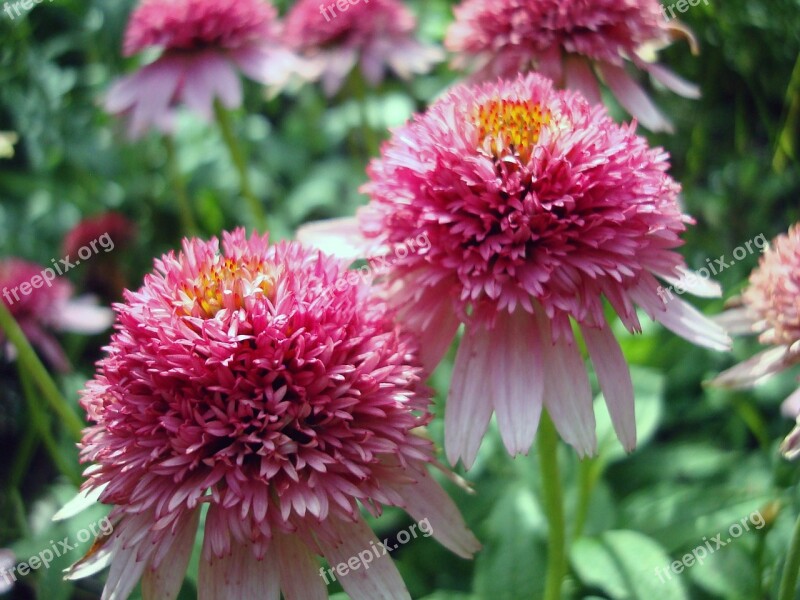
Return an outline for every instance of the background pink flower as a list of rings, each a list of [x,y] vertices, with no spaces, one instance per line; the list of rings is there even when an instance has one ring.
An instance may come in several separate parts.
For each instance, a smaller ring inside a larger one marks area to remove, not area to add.
[[[371,85],[379,85],[388,69],[403,78],[410,79],[414,74],[425,73],[445,56],[439,47],[418,42],[414,35],[416,22],[411,12],[399,0],[360,0],[337,3],[331,8],[315,0],[299,0],[286,16],[284,41],[309,61],[310,68],[309,79],[321,79],[325,94],[332,96],[338,91],[353,68],[359,64],[364,77]],[[343,11],[336,8],[337,4],[347,8]]]
[[[194,543],[201,505],[208,504],[199,579],[200,600],[280,598],[304,600],[328,597],[315,557],[323,554],[333,566],[379,542],[361,516],[360,507],[379,515],[382,505],[400,506],[416,519],[428,518],[435,536],[457,554],[468,557],[479,548],[451,500],[425,470],[433,458],[432,443],[414,432],[429,421],[430,392],[422,384],[413,341],[394,326],[387,304],[369,296],[369,287],[347,272],[341,262],[291,242],[269,247],[266,236],[247,239],[241,229],[217,241],[185,240],[182,253],[163,256],[138,292],[127,292],[125,304],[117,305],[117,330],[94,380],[87,385],[81,401],[92,423],[83,440],[82,459],[91,462],[86,489],[113,508],[114,531],[95,552],[74,566],[70,576],[80,577],[112,563],[104,595],[125,599],[141,577],[146,597],[175,598]],[[353,599],[409,598],[392,560],[382,553],[365,569],[339,579]]]
[[[658,279],[674,281],[686,273],[683,259],[675,252],[689,217],[682,214],[677,199],[680,187],[668,174],[667,154],[635,135],[633,126],[614,124],[602,106],[592,106],[576,92],[555,91],[548,79],[532,74],[514,81],[457,88],[396,132],[367,170],[370,180],[363,188],[372,201],[358,213],[362,235],[393,257],[385,290],[405,324],[420,334],[423,358],[432,369],[449,346],[461,321],[467,326],[458,351],[445,416],[447,457],[471,466],[493,410],[509,453],[527,452],[535,435],[542,406],[546,407],[562,437],[583,455],[593,453],[596,443],[591,390],[572,325],[577,322],[593,362],[618,435],[628,450],[636,443],[633,394],[628,367],[603,313],[605,298],[631,332],[641,331],[635,305],[690,342],[725,350],[729,342],[723,331],[680,298],[663,296]],[[424,252],[396,254],[392,249],[423,234],[431,241]],[[702,295],[719,295],[719,288],[698,281],[690,291]],[[301,239],[310,239],[320,228],[301,231]],[[352,246],[352,231],[336,223]]]
[[[786,234],[776,237],[761,257],[758,268],[753,271],[749,280],[749,285],[742,294],[729,301],[729,309],[717,319],[731,334],[757,334],[760,342],[769,347],[747,360],[725,371],[713,380],[711,384],[738,389],[751,388],[773,375],[800,363],[800,225],[795,224]],[[782,413],[791,418],[800,418],[800,388],[782,404]],[[792,459],[800,455],[800,428],[787,439],[786,449]]]
[[[130,137],[139,137],[151,127],[164,131],[171,131],[175,106],[184,104],[207,120],[211,120],[214,99],[218,99],[226,108],[237,108],[242,102],[242,90],[237,69],[255,81],[272,86],[281,86],[298,66],[297,58],[278,41],[280,35],[275,7],[263,0],[144,0],[131,15],[125,35],[124,54],[129,57],[151,49],[160,51],[159,58],[112,85],[104,101],[107,112],[128,116]]]
[[[107,308],[99,307],[89,298],[71,299],[72,289],[70,284],[59,276],[53,265],[47,268],[21,259],[9,258],[0,260],[0,299],[7,307],[32,345],[37,349],[51,366],[61,371],[69,370],[69,361],[51,331],[70,331],[87,334],[99,333],[109,327],[113,319],[111,311]],[[0,346],[9,357],[15,357],[15,351],[0,332]],[[44,275],[45,268],[49,272]]]
[[[646,127],[654,131],[671,130],[670,124],[626,70],[628,61],[648,72],[658,81],[676,93],[691,98],[699,97],[699,90],[654,61],[654,50],[669,43],[671,35],[687,36],[694,50],[696,44],[690,32],[675,21],[667,22],[658,0],[464,0],[455,10],[456,21],[449,28],[445,44],[448,50],[457,53],[456,66],[477,69],[479,79],[512,78],[519,72],[535,70],[553,79],[559,86],[577,90],[594,103],[600,103],[601,97],[594,71],[598,73],[623,107]]]

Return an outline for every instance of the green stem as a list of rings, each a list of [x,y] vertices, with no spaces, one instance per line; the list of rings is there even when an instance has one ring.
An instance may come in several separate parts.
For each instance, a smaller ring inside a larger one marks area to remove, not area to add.
[[[189,235],[195,235],[200,231],[194,218],[189,199],[185,182],[180,171],[176,148],[171,136],[164,136],[167,158],[167,165],[170,177],[177,199],[180,218],[184,232]]]
[[[558,463],[558,435],[549,415],[543,410],[537,436],[537,447],[540,465],[543,502],[548,523],[548,560],[545,584],[544,600],[560,600],[562,583],[567,568],[565,522],[562,491]]]
[[[267,229],[267,221],[264,209],[260,201],[253,192],[249,177],[246,158],[236,139],[230,113],[219,101],[215,99],[214,106],[215,115],[222,135],[240,179],[241,193],[249,204],[255,220],[256,226],[263,234]]]
[[[0,300],[0,328],[5,334],[8,339],[16,348],[21,367],[29,373],[44,398],[59,417],[69,432],[76,441],[80,440],[83,424],[69,406],[56,385],[4,303]]]
[[[794,600],[797,586],[798,572],[800,572],[800,516],[795,526],[788,555],[785,563],[778,596],[778,600]]]
[[[378,156],[380,152],[380,141],[376,133],[372,128],[369,122],[367,90],[367,85],[365,80],[359,70],[355,70],[352,75],[350,85],[353,95],[358,105],[362,140],[364,146],[365,156],[367,162],[373,157]]]
[[[32,424],[28,423],[23,437],[15,449],[15,455],[9,476],[9,488],[18,489],[22,482],[33,458],[38,442],[36,431]]]
[[[81,485],[81,477],[62,454],[57,442],[53,436],[47,416],[41,409],[37,402],[34,386],[29,373],[19,363],[18,370],[22,384],[23,392],[27,402],[29,415],[31,423],[38,434],[46,450],[57,469],[77,487]]]
[[[587,458],[579,461],[579,480],[578,501],[573,532],[573,539],[577,539],[582,534],[588,515],[592,493],[602,471],[602,466],[598,458]]]
[[[798,54],[786,93],[786,115],[783,126],[779,135],[773,160],[773,169],[779,173],[784,171],[788,158],[797,160],[795,141],[800,120],[800,54]]]

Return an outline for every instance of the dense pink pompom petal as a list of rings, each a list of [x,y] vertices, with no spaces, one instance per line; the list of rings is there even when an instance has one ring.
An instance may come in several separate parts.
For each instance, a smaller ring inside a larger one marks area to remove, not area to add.
[[[159,568],[159,560],[187,517],[209,502],[200,579],[210,599],[225,596],[249,598],[266,583],[256,573],[273,573],[267,580],[278,598],[278,573],[286,579],[284,591],[305,589],[301,581],[286,575],[287,561],[279,555],[280,547],[298,557],[319,554],[318,536],[333,536],[359,520],[362,506],[377,514],[382,505],[405,505],[399,490],[416,487],[417,474],[434,458],[432,444],[414,432],[429,421],[430,392],[422,383],[416,347],[411,337],[398,328],[386,303],[370,295],[368,285],[346,270],[342,262],[292,242],[269,246],[266,237],[248,237],[240,229],[217,241],[185,240],[181,254],[165,254],[139,291],[126,293],[126,303],[116,305],[117,328],[94,380],[87,385],[81,400],[93,425],[85,432],[82,459],[96,463],[87,470],[90,488],[102,489],[100,501],[116,505],[111,517],[121,523],[138,522],[136,539],[127,539],[121,524],[111,539],[114,566],[127,550],[137,552],[133,579],[145,568],[147,586],[171,589],[173,582]],[[443,543],[463,554],[466,540],[473,553],[478,546],[451,502],[446,508],[455,513],[440,533]],[[295,536],[292,541],[274,542],[275,536]],[[307,573],[307,560],[296,565]]]

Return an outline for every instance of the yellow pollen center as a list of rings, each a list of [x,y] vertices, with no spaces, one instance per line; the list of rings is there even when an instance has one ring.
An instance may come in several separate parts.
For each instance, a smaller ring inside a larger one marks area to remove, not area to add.
[[[187,282],[182,286],[179,303],[186,314],[204,318],[213,318],[221,309],[237,310],[244,307],[247,300],[256,297],[265,298],[269,297],[274,288],[279,270],[273,265],[257,259],[238,260],[223,258],[192,280]]]
[[[479,144],[497,158],[507,153],[517,154],[522,162],[528,161],[536,144],[539,140],[542,128],[551,123],[551,113],[531,100],[502,100],[498,99],[487,102],[479,107],[477,113],[477,123],[479,131]]]

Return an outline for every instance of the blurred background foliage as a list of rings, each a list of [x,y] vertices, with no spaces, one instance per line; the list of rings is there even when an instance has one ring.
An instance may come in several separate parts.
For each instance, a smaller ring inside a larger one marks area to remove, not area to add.
[[[625,355],[634,367],[640,444],[630,456],[621,451],[598,402],[599,457],[581,462],[563,447],[568,523],[572,535],[568,597],[626,599],[757,599],[774,597],[792,526],[800,509],[797,466],[779,459],[776,446],[792,425],[779,415],[779,403],[795,387],[796,370],[747,393],[704,389],[703,381],[756,350],[756,341],[738,341],[731,356],[704,351],[650,324],[637,338],[620,331]],[[187,187],[203,236],[250,222],[247,206],[240,200],[236,175],[217,129],[192,117],[183,117],[176,137],[177,165],[170,166],[163,138],[153,134],[134,144],[125,140],[118,123],[98,109],[98,100],[114,78],[138,64],[121,56],[120,44],[132,0],[59,0],[41,3],[15,21],[0,13],[0,129],[19,133],[15,157],[0,162],[0,256],[18,256],[44,264],[61,255],[63,234],[83,218],[109,210],[120,211],[137,224],[136,244],[117,259],[134,288],[157,255],[178,246],[182,228],[169,172],[174,168]],[[683,183],[686,209],[698,222],[687,234],[684,253],[690,266],[700,267],[762,234],[769,239],[800,219],[800,0],[709,0],[682,15],[700,40],[702,54],[694,58],[683,43],[663,51],[663,62],[702,86],[703,98],[694,102],[655,89],[656,101],[677,125],[675,135],[646,135],[672,155],[673,175]],[[235,114],[236,133],[246,146],[255,192],[265,201],[273,237],[285,238],[303,221],[352,214],[366,199],[358,193],[367,160],[389,127],[400,124],[460,77],[445,66],[412,82],[389,80],[362,101],[344,92],[329,100],[311,85],[268,99],[257,85],[247,81],[245,108]],[[509,460],[495,431],[490,432],[472,472],[473,496],[452,485],[450,490],[485,547],[473,562],[459,560],[431,539],[419,539],[393,552],[413,597],[431,600],[523,599],[541,596],[546,543],[535,455]],[[0,547],[10,547],[20,561],[102,516],[102,511],[61,525],[49,522],[53,513],[76,489],[54,466],[34,433],[14,366],[0,365],[0,443],[6,459],[0,465]],[[77,552],[21,580],[7,597],[54,600],[99,597],[100,578],[67,585],[59,571],[78,556]],[[758,510],[767,523],[714,553],[707,562],[661,582],[655,571]],[[76,370],[58,380],[73,403],[108,335],[62,338]],[[451,3],[446,0],[412,1],[423,38],[440,42],[451,17]],[[740,289],[759,255],[751,253],[718,276],[728,297]],[[51,418],[50,426],[68,463],[77,470],[77,451],[62,425]],[[410,525],[406,517],[391,510],[375,524],[381,539]],[[432,377],[440,415],[453,355]],[[195,598],[194,567],[180,597]],[[429,433],[442,443],[442,421],[437,417]],[[80,292],[83,276],[79,267],[68,274]],[[707,301],[704,310],[718,312],[723,301]]]

